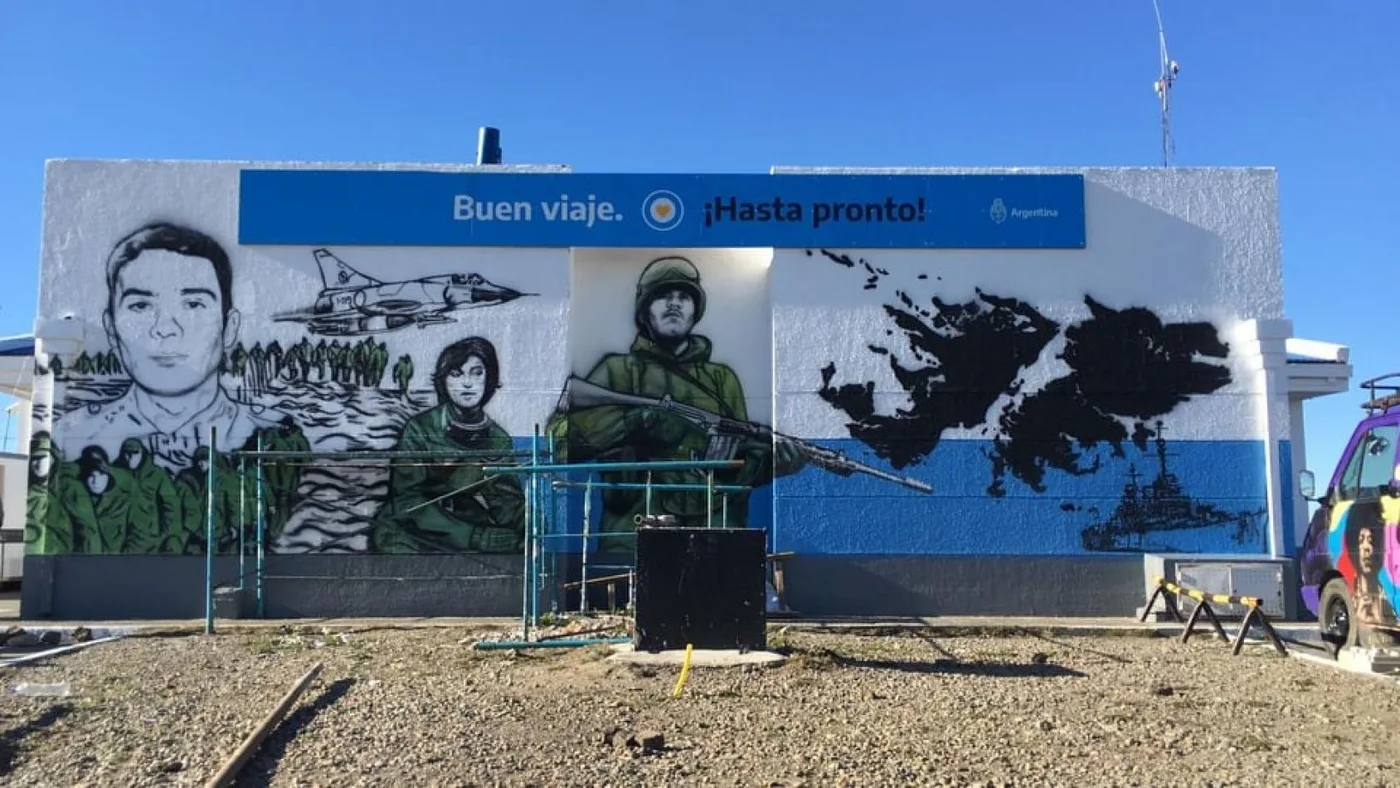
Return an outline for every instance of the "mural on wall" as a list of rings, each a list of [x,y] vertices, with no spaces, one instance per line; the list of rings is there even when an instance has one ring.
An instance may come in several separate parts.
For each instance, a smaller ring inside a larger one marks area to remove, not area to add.
[[[446,466],[423,463],[398,465],[391,470],[388,498],[373,532],[372,543],[375,552],[522,552],[524,545],[525,523],[525,496],[520,477],[511,475],[486,477],[479,465]],[[451,344],[438,356],[433,376],[437,404],[407,421],[393,450],[408,452],[454,452],[487,463],[507,463],[513,459],[514,445],[511,436],[484,411],[500,387],[500,367],[495,346],[483,337],[470,337]]]
[[[252,550],[261,500],[268,548],[274,552],[519,552],[523,530],[523,494],[517,480],[480,481],[480,470],[447,460],[394,463],[355,461],[353,453],[372,450],[469,452],[483,464],[511,457],[511,439],[484,411],[501,384],[500,362],[490,339],[444,336],[428,390],[414,387],[415,357],[373,336],[347,337],[269,335],[267,325],[250,327],[234,301],[236,271],[224,246],[199,228],[158,221],[141,227],[114,244],[105,260],[104,348],[89,346],[72,357],[51,357],[40,370],[54,385],[55,408],[36,407],[26,537],[36,553],[108,553],[199,554],[205,550],[209,476],[215,477],[216,550],[235,553],[240,539]],[[391,305],[421,328],[443,323],[442,304],[454,309],[509,301],[528,294],[494,285],[478,273],[450,274],[388,285],[342,267],[352,304],[376,304],[382,311],[395,290],[421,297],[415,311],[401,302]],[[348,452],[345,458],[273,457],[264,464],[261,491],[250,461],[243,474],[229,451],[260,448],[269,453]],[[404,324],[361,312],[357,328],[387,330]],[[326,278],[332,255],[319,249],[313,255]],[[217,427],[218,453],[206,446],[209,426]],[[309,322],[307,332],[325,331],[330,322]],[[413,349],[425,347],[415,331]]]
[[[583,379],[607,391],[673,402],[740,422],[749,421],[743,385],[732,367],[714,359],[711,339],[694,331],[710,307],[697,267],[684,257],[662,257],[647,264],[636,283],[632,314],[636,334],[628,350],[607,353]],[[806,460],[793,444],[763,442],[744,436],[710,431],[669,408],[573,401],[565,395],[547,427],[556,438],[559,456],[569,462],[634,462],[699,459],[745,461],[741,469],[714,473],[715,484],[757,486],[768,484],[773,477],[794,473],[805,465]],[[708,514],[717,522],[724,518],[734,528],[748,525],[748,494],[730,494],[726,509],[720,495],[710,500],[704,490],[674,490],[653,491],[651,513],[675,516],[684,525],[706,524]],[[601,492],[602,508],[598,529],[609,535],[635,532],[635,518],[647,508],[643,489],[607,489]],[[697,469],[652,473],[652,483],[706,485],[706,473]],[[642,471],[599,474],[600,482],[642,484],[647,478]],[[632,549],[631,538],[602,538],[597,546],[606,551]]]
[[[1229,527],[1229,540],[1240,545],[1256,544],[1261,537],[1267,506],[1245,511],[1227,511],[1208,501],[1196,501],[1186,492],[1180,478],[1169,470],[1167,459],[1169,455],[1162,422],[1158,421],[1153,432],[1158,471],[1152,480],[1144,484],[1135,464],[1130,463],[1121,499],[1106,517],[1095,506],[1083,506],[1066,500],[1061,506],[1064,511],[1088,512],[1095,520],[1081,532],[1084,549],[1091,552],[1142,551],[1175,552],[1183,550],[1170,540],[1175,536],[1191,536],[1193,530]]]
[[[642,462],[672,460],[742,460],[742,468],[714,472],[715,484],[762,487],[811,465],[844,476],[861,473],[926,492],[930,486],[862,464],[824,447],[779,433],[748,416],[744,387],[733,367],[715,359],[712,340],[695,330],[709,309],[709,298],[696,265],[684,256],[663,256],[648,263],[638,277],[631,311],[636,334],[628,351],[607,353],[586,375],[568,380],[548,427],[568,462]],[[694,484],[694,489],[652,490],[651,514],[672,516],[684,526],[727,523],[731,527],[749,526],[749,492],[713,496],[707,506],[706,470],[651,471],[652,484]],[[601,492],[602,512],[598,527],[606,534],[630,534],[636,530],[636,518],[646,510],[645,489],[606,489]],[[599,474],[599,482],[643,485],[646,471]],[[631,539],[605,536],[599,543],[601,550],[631,550]]]
[[[451,313],[461,310],[499,305],[530,295],[489,281],[478,273],[454,273],[425,277],[406,281],[384,282],[365,275],[347,264],[327,249],[321,248],[312,252],[321,274],[323,288],[309,309],[275,315],[275,321],[303,323],[312,334],[331,336],[350,336],[399,330],[409,326],[422,327],[456,321]]]
[[[55,460],[63,469],[49,475],[47,513],[38,537],[40,552],[123,553],[191,553],[204,551],[202,474],[190,471],[208,462],[205,444],[211,425],[224,448],[252,448],[260,439],[265,447],[300,447],[306,444],[291,416],[230,394],[219,376],[238,340],[241,316],[233,301],[233,270],[227,251],[209,236],[191,228],[164,222],[142,226],[117,242],[105,261],[106,300],[100,321],[109,349],[79,354],[70,366],[55,358],[48,367],[56,382],[62,381],[65,400],[57,422],[59,445]],[[285,479],[268,504],[295,494],[296,479]],[[220,544],[236,542],[227,530],[219,534]],[[274,508],[268,518],[274,524],[286,521]],[[229,530],[238,524],[224,519]]]
[[[1239,545],[1258,544],[1265,508],[1228,510],[1191,498],[1169,468],[1161,419],[1190,399],[1219,391],[1232,381],[1226,360],[1230,349],[1208,322],[1167,322],[1143,306],[1113,308],[1085,294],[1088,317],[1064,326],[1022,299],[995,295],[978,288],[972,301],[951,304],[934,295],[926,306],[900,288],[882,307],[888,322],[882,328],[886,340],[869,343],[867,350],[885,358],[909,403],[891,413],[876,413],[875,382],[833,384],[838,371],[834,362],[821,367],[820,398],[847,418],[848,433],[898,469],[919,464],[931,454],[950,429],[974,430],[991,442],[986,450],[989,497],[1005,498],[1008,473],[1036,494],[1047,493],[1046,473],[1086,476],[1121,469],[1128,441],[1143,453],[1155,437],[1158,476],[1144,486],[1130,463],[1120,503],[1106,518],[1095,508],[1064,501],[1062,511],[1086,513],[1080,539],[1088,552],[1171,548],[1170,533],[1228,528],[1228,540]],[[1062,371],[1035,391],[1025,391],[1024,375],[1058,336],[1064,347],[1054,356]],[[890,271],[844,254],[820,250],[830,262],[864,275],[861,288],[876,291]]]

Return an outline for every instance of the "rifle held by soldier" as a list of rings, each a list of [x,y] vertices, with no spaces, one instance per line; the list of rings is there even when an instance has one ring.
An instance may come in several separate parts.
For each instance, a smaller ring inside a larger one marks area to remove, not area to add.
[[[701,408],[676,402],[668,396],[659,399],[613,391],[572,375],[566,382],[560,404],[562,410],[568,411],[608,406],[621,407],[654,408],[667,410],[714,434],[734,436],[765,441],[777,439],[795,445],[810,462],[830,472],[843,476],[861,473],[926,493],[932,492],[932,486],[918,480],[885,472],[853,460],[839,452],[779,433],[764,425],[728,418]]]

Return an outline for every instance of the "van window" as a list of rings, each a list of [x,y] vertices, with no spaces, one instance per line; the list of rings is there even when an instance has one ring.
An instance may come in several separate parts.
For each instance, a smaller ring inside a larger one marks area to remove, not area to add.
[[[1400,433],[1400,425],[1388,424],[1369,429],[1356,446],[1339,483],[1338,496],[1340,500],[1351,500],[1379,495],[1380,490],[1388,485],[1394,475],[1396,456],[1396,440]]]

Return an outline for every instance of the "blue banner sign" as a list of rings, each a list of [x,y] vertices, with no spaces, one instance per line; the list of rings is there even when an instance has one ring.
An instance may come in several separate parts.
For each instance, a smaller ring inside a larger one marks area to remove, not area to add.
[[[531,173],[249,169],[241,172],[239,242],[246,245],[352,245],[557,247],[994,248],[1084,248],[1086,240],[1083,176],[1078,174],[894,175],[789,174],[701,175]]]

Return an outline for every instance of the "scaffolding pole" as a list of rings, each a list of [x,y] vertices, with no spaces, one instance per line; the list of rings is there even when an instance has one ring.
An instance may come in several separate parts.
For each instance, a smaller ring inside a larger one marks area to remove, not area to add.
[[[246,525],[245,498],[245,485],[246,463],[245,458],[238,458],[239,491],[238,496],[238,550],[239,554],[238,563],[239,569],[237,589],[241,597],[245,589],[246,573],[245,557],[246,553],[245,541]]]
[[[639,490],[644,492],[646,511],[651,512],[653,491],[705,491],[707,498],[707,527],[713,527],[715,495],[721,495],[721,523],[728,525],[728,494],[752,491],[750,486],[715,484],[715,469],[739,469],[745,464],[742,460],[670,460],[639,462],[555,462],[555,435],[548,434],[547,461],[541,462],[540,427],[536,424],[528,465],[487,465],[481,469],[487,474],[513,474],[526,476],[526,544],[523,562],[525,571],[521,639],[486,648],[529,647],[539,641],[540,594],[548,588],[553,599],[551,610],[558,610],[558,600],[551,566],[559,550],[545,547],[553,540],[581,538],[578,614],[587,615],[589,611],[587,591],[590,583],[589,549],[594,538],[635,538],[635,532],[595,533],[592,527],[594,490]],[[551,525],[557,504],[555,496],[560,489],[582,489],[583,522],[581,532],[555,532]],[[705,483],[654,483],[654,471],[705,470]],[[596,481],[596,475],[620,471],[645,471],[646,483]],[[623,642],[627,638],[589,639],[554,641],[560,644],[581,645],[610,642]],[[585,474],[583,481],[567,479],[541,479],[541,475],[568,475],[571,471]],[[629,610],[635,591],[629,583]],[[631,566],[626,577],[635,578]]]
[[[214,596],[213,581],[215,552],[214,543],[215,521],[215,496],[217,449],[216,427],[211,425],[208,432],[209,455],[206,470],[206,527],[205,634],[212,634],[214,630]]]
[[[713,469],[740,469],[745,463],[741,460],[695,460],[690,461],[614,462],[532,465],[502,466],[486,466],[483,470],[488,473],[551,473],[573,471],[581,471],[589,473],[602,473],[618,471]]]
[[[256,521],[256,614],[259,619],[265,617],[264,591],[265,557],[265,506],[263,498],[264,478],[261,457],[263,442],[262,434],[258,433],[256,447],[260,457],[255,462],[256,466],[255,479]]]
[[[324,452],[308,451],[283,451],[279,450],[255,451],[240,450],[228,453],[230,457],[249,456],[257,456],[263,460],[294,459],[328,461],[377,459],[438,460],[460,460],[465,457],[486,458],[499,458],[507,456],[526,458],[530,456],[529,450],[513,450],[509,451],[493,450],[429,451],[396,451],[392,450],[378,451],[373,450]]]
[[[534,522],[537,515],[536,486],[534,482],[537,477],[531,476],[526,481],[525,495],[524,552],[524,572],[522,578],[522,638],[528,641],[533,617],[532,577],[534,570],[532,559],[532,553]],[[539,430],[536,424],[531,440],[531,464],[538,464],[538,446]]]
[[[712,489],[717,493],[734,493],[751,491],[753,487],[740,485],[710,485],[695,483],[649,483],[628,482],[610,483],[598,482],[591,485],[593,489],[638,490],[656,490],[699,491]],[[553,480],[552,485],[557,488],[580,488],[585,487],[585,483],[580,482]],[[650,514],[649,507],[645,514]]]
[[[250,459],[253,466],[256,534],[255,593],[258,618],[266,617],[265,597],[268,501],[264,498],[265,466],[344,461],[353,461],[355,467],[371,467],[401,463],[480,467],[486,478],[468,485],[468,490],[501,475],[524,475],[525,518],[523,548],[522,639],[511,646],[532,647],[539,643],[540,595],[547,588],[553,589],[557,568],[546,565],[557,560],[557,550],[545,548],[551,540],[582,537],[580,613],[587,614],[588,548],[596,535],[591,528],[593,490],[644,490],[646,512],[651,513],[654,491],[706,491],[708,528],[713,526],[715,494],[721,495],[723,524],[728,525],[728,494],[751,491],[751,486],[715,484],[714,470],[742,468],[743,460],[668,460],[644,462],[556,463],[555,435],[543,433],[537,423],[528,450],[504,451],[267,451],[259,434],[255,450],[235,450],[224,455],[238,461],[240,524],[246,517],[246,477]],[[218,459],[216,435],[211,427],[206,499],[206,632],[213,632],[213,569],[216,541],[216,466]],[[554,532],[558,489],[583,488],[584,521],[582,533]],[[704,470],[705,483],[654,483],[654,471]],[[646,483],[595,482],[595,475],[621,471],[645,471]],[[627,641],[625,637],[549,641],[551,647]],[[246,583],[244,535],[240,529],[240,591]],[[586,473],[585,481],[540,478],[542,474],[567,476],[571,472]],[[635,538],[635,532],[606,533],[609,538]],[[550,609],[558,610],[557,598]],[[547,436],[547,448],[540,447]],[[522,461],[506,465],[511,459]]]
[[[238,461],[240,523],[245,519],[245,490],[248,461],[253,461],[256,542],[253,584],[258,618],[266,617],[266,601],[267,501],[264,497],[265,466],[317,466],[324,462],[337,462],[336,467],[382,467],[387,463],[391,469],[397,465],[440,465],[481,467],[502,462],[503,458],[531,457],[531,452],[526,450],[400,451],[343,451],[331,452],[264,450],[263,437],[259,432],[255,450],[240,449],[222,455]],[[240,524],[239,554],[239,591],[246,589],[245,538]],[[495,474],[484,478],[453,492],[419,505],[427,505],[447,497],[467,491],[495,479]],[[214,463],[211,457],[206,507],[212,514],[214,507]],[[206,599],[208,626],[212,628],[211,601]],[[212,567],[207,567],[206,572],[212,588]],[[213,553],[212,542],[208,552]]]

